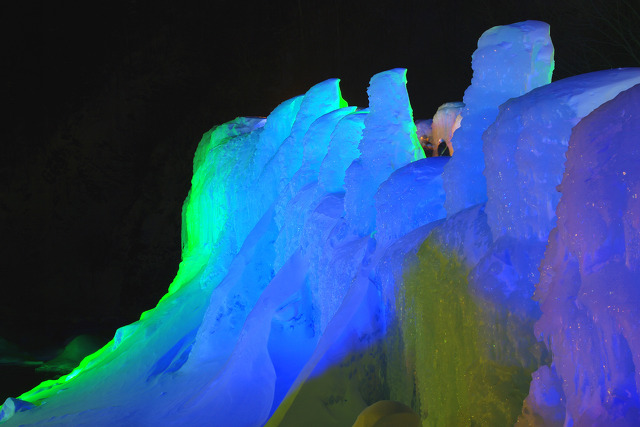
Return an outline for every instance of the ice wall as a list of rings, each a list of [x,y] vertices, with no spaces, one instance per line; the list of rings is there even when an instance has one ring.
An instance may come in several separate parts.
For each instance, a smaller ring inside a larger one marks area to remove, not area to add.
[[[528,402],[532,412],[552,412],[549,407],[566,412],[565,425],[640,425],[640,403],[638,397],[640,382],[640,337],[638,330],[640,323],[640,173],[640,151],[636,140],[640,130],[640,85],[636,85],[593,111],[575,127],[569,141],[566,166],[560,189],[562,195],[557,209],[558,219],[557,227],[553,230],[541,269],[542,277],[534,298],[541,303],[542,315],[535,328],[536,333],[546,344],[553,354],[553,366],[535,378]],[[554,401],[543,393],[536,394],[536,389],[556,390],[561,383],[564,399]]]
[[[322,161],[319,172],[319,182],[322,189],[328,193],[345,193],[344,180],[346,171],[352,161],[359,157],[358,145],[362,136],[362,132],[364,127],[364,120],[369,110],[366,109],[358,111],[343,118],[337,125],[331,136],[327,154]]]
[[[277,420],[292,416],[287,403],[305,401],[300,387],[309,379],[322,374],[352,352],[368,347],[381,338],[380,308],[376,304],[376,289],[369,279],[369,270],[382,255],[375,239],[356,233],[360,220],[345,221],[345,178],[348,166],[364,152],[364,167],[381,185],[391,173],[421,156],[405,85],[405,70],[392,70],[373,77],[369,93],[377,119],[366,124],[370,112],[345,106],[336,78],[314,86],[304,95],[280,104],[268,118],[240,118],[206,132],[195,154],[192,187],[183,209],[183,258],[177,278],[156,308],[144,314],[138,322],[120,329],[110,344],[86,359],[70,374],[7,402],[2,418],[8,423],[45,422],[50,425],[108,425],[131,423],[146,425],[261,425],[273,415]],[[421,168],[411,167],[387,183],[383,195],[376,198],[376,184],[369,199],[353,200],[356,205],[369,203],[373,221],[376,217],[375,200],[381,205],[382,234],[388,241],[445,214],[442,208],[431,210],[430,202],[441,204],[445,196],[439,183],[442,161]],[[345,410],[354,421],[365,404],[362,398],[350,401]],[[422,204],[395,203],[393,197],[400,192],[425,199]],[[404,222],[395,220],[387,205],[403,210],[411,217]],[[374,147],[386,134],[395,135],[388,144]],[[365,396],[368,402],[382,397]],[[374,182],[359,181],[361,187]],[[368,142],[360,144],[364,133]]]
[[[345,180],[346,193],[345,198],[346,217],[361,235],[369,234],[375,230],[375,210],[373,198],[378,187],[395,170],[411,162],[425,157],[418,140],[416,127],[413,121],[413,115],[406,88],[406,69],[395,69],[373,76],[368,90],[370,103],[369,114],[365,117],[363,134],[359,145],[360,157],[352,163],[346,171]]]
[[[519,96],[535,88],[549,83],[554,66],[552,45],[549,34],[549,24],[537,21],[526,21],[520,23],[492,28],[486,31],[478,41],[478,49],[472,54],[472,67],[474,72],[471,84],[465,92],[463,100],[465,107],[462,111],[462,121],[451,142],[456,155],[447,166],[443,175],[444,184],[447,192],[446,211],[450,215],[467,207],[486,201],[486,183],[483,175],[484,163],[482,152],[482,134],[495,119],[498,113],[498,107],[510,98]]]
[[[192,187],[183,207],[183,260],[167,295],[137,322],[117,330],[113,340],[69,374],[5,402],[0,413],[2,425],[95,426],[129,425],[344,426],[365,420],[374,408],[395,407],[426,425],[510,425],[519,420],[522,425],[636,425],[640,420],[639,319],[640,217],[637,140],[640,109],[639,69],[611,70],[570,78],[531,90],[547,81],[553,64],[547,24],[530,21],[488,30],[473,57],[474,79],[465,96],[463,126],[455,133],[453,158],[423,158],[406,89],[406,70],[394,69],[373,76],[369,89],[369,110],[345,106],[337,79],[327,80],[279,106],[266,118],[239,118],[206,132],[195,154]],[[486,177],[486,190],[477,175]]]
[[[488,199],[486,211],[494,238],[508,236],[520,239],[534,238],[545,242],[556,221],[556,208],[561,194],[555,189],[560,183],[564,171],[565,155],[572,129],[580,120],[600,105],[616,96],[620,92],[640,82],[640,71],[636,69],[617,69],[591,73],[564,79],[536,89],[524,96],[512,99],[500,106],[498,117],[483,135],[485,167],[484,174],[486,178]]]

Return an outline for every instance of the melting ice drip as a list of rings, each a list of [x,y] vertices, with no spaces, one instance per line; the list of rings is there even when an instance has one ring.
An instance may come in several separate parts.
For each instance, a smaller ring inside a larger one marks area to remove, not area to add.
[[[339,80],[329,80],[278,106],[267,118],[239,118],[206,132],[195,154],[192,187],[183,207],[183,260],[168,294],[138,321],[117,331],[113,340],[59,380],[46,382],[2,406],[3,425],[134,425],[245,426],[350,425],[368,404],[391,399],[412,408],[426,425],[504,425],[513,423],[555,425],[638,425],[640,402],[640,148],[640,69],[607,70],[550,83],[554,57],[547,24],[529,21],[488,30],[481,38],[473,58],[474,77],[464,96],[461,126],[453,136],[454,157],[423,158],[406,89],[406,70],[396,69],[375,75],[370,82],[368,110],[349,107],[340,95]]]

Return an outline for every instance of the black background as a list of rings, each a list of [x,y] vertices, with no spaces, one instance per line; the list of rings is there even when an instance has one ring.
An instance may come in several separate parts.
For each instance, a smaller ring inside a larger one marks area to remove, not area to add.
[[[152,308],[169,286],[180,261],[181,205],[189,190],[194,150],[205,130],[239,116],[265,116],[279,104],[327,78],[340,77],[343,97],[352,105],[367,107],[366,89],[371,75],[395,67],[408,68],[408,88],[415,118],[430,118],[443,102],[460,101],[471,78],[471,55],[481,34],[490,27],[534,18],[550,23],[556,58],[554,80],[586,72],[621,66],[640,66],[639,0],[551,1],[399,1],[381,2],[343,1],[181,2],[132,0],[127,2],[40,2],[1,6],[2,28],[2,97],[5,107],[0,168],[0,336],[32,352],[60,345],[81,332],[111,337],[116,328],[137,320],[142,311]]]

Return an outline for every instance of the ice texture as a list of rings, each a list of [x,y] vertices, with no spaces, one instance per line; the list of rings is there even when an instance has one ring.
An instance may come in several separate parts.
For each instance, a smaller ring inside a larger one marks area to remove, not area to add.
[[[566,165],[560,189],[562,196],[557,208],[558,224],[551,234],[548,248],[541,266],[542,276],[534,298],[541,303],[542,316],[535,326],[535,332],[553,353],[553,366],[565,397],[557,406],[564,404],[566,411],[565,425],[640,425],[640,403],[638,397],[640,382],[640,227],[640,149],[637,143],[640,127],[640,85],[635,85],[599,107],[576,125],[569,140]],[[552,383],[552,375],[538,378],[538,384]]]
[[[491,29],[483,35],[473,58],[474,80],[465,94],[462,125],[453,135],[453,157],[424,157],[419,137],[452,134],[461,104],[445,105],[432,120],[414,123],[403,69],[394,69],[372,76],[367,110],[345,105],[337,79],[330,79],[279,105],[267,118],[237,118],[205,133],[195,153],[192,185],[183,207],[183,259],[167,294],[137,322],[118,329],[112,341],[83,360],[71,373],[5,402],[0,412],[1,425],[94,426],[133,425],[186,426],[346,426],[384,416],[424,425],[640,425],[640,201],[640,145],[640,69],[606,70],[549,83],[553,55],[546,24],[530,21]]]
[[[537,21],[527,21],[519,23],[491,28],[486,31],[478,41],[478,47],[472,56],[472,67],[474,72],[471,84],[465,92],[463,100],[465,107],[461,110],[462,121],[451,142],[455,155],[447,165],[443,177],[447,198],[445,205],[448,214],[450,215],[464,208],[486,201],[486,183],[483,174],[484,166],[482,134],[495,119],[498,114],[498,107],[510,98],[519,96],[531,90],[549,83],[554,66],[553,49],[549,33],[549,24]]]
[[[411,162],[425,157],[418,140],[416,127],[414,123],[412,110],[406,88],[406,69],[395,69],[373,75],[368,89],[370,113],[365,117],[363,134],[359,145],[360,157],[353,162],[346,171],[345,182],[346,189],[345,202],[346,217],[361,235],[369,234],[375,230],[375,209],[373,198],[378,187],[395,170]]]
[[[484,173],[487,183],[488,200],[486,210],[488,220],[495,238],[505,235],[521,239],[535,238],[545,242],[556,221],[556,207],[561,195],[556,189],[562,178],[568,141],[574,126],[595,108],[614,97],[620,92],[640,82],[640,69],[616,69],[585,74],[557,81],[534,90],[523,96],[509,100],[502,105],[498,117],[483,135],[485,167]]]
[[[7,420],[11,418],[15,413],[25,411],[30,409],[36,406],[28,402],[26,402],[19,399],[9,397],[5,401],[2,406],[2,410],[0,412],[0,421]]]

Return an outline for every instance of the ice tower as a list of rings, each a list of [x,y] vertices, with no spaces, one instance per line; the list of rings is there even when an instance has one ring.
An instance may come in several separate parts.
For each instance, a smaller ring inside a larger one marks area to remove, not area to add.
[[[453,214],[464,208],[486,201],[486,183],[483,175],[484,165],[482,153],[482,134],[495,119],[498,113],[498,107],[507,100],[549,83],[554,66],[553,47],[550,38],[548,24],[537,21],[528,21],[511,25],[492,28],[486,31],[478,41],[478,48],[472,55],[472,65],[474,72],[471,84],[465,92],[463,100],[465,107],[462,111],[462,121],[451,142],[456,154],[445,170],[443,177],[447,194],[446,208],[449,215]]]
[[[553,354],[553,362],[550,368],[545,367],[535,376],[527,402],[529,414],[565,414],[565,425],[608,425],[631,426],[640,424],[640,402],[638,396],[640,384],[640,337],[638,333],[640,322],[640,207],[640,151],[636,142],[640,129],[640,83],[593,111],[574,128],[568,144],[566,167],[560,188],[562,195],[557,209],[558,223],[552,232],[541,268],[542,276],[534,298],[541,303],[542,316],[535,326],[535,332]]]

